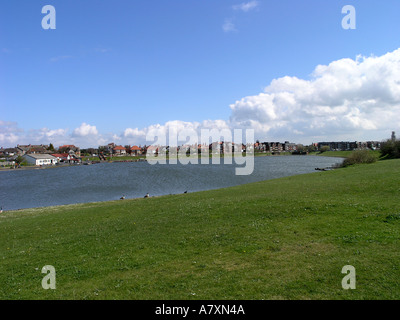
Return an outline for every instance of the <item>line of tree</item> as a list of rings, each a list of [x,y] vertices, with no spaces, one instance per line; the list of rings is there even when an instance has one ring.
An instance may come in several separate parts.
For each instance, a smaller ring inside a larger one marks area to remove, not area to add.
[[[383,143],[380,150],[382,159],[391,159],[400,158],[400,140],[394,140],[390,139]]]

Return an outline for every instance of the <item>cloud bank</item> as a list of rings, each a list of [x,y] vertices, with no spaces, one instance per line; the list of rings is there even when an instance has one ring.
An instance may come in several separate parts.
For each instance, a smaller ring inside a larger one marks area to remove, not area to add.
[[[349,59],[336,60],[328,65],[320,65],[315,68],[310,80],[306,80],[287,76],[274,80],[259,95],[246,97],[230,105],[232,112],[230,119],[231,126],[252,127],[261,135],[280,137],[284,135],[293,137],[302,136],[312,140],[317,137],[329,139],[336,139],[347,137],[347,139],[367,137],[370,131],[371,135],[384,131],[389,131],[399,127],[400,121],[400,49],[379,57],[366,57],[358,56],[355,60]]]
[[[169,121],[163,124],[156,124],[143,128],[125,128],[119,133],[101,134],[94,124],[83,123],[71,132],[67,129],[52,129],[44,128],[27,132],[17,126],[16,122],[0,121],[0,146],[13,146],[17,143],[50,143],[56,144],[74,143],[83,147],[96,146],[112,142],[123,144],[146,144],[146,135],[150,130],[156,129],[166,133],[170,130],[194,130],[199,133],[201,129],[244,129],[249,128],[254,129],[256,138],[265,141],[282,141],[286,140],[303,143],[332,140],[364,140],[389,138],[392,130],[400,130],[400,48],[381,56],[358,56],[354,59],[347,58],[334,61],[327,65],[318,65],[311,74],[310,79],[302,79],[291,76],[287,76],[272,80],[258,95],[244,97],[230,105],[231,115],[227,120],[206,120],[199,122]]]

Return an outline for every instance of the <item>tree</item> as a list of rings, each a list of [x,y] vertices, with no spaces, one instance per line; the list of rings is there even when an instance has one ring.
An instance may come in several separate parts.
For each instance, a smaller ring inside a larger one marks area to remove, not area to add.
[[[47,150],[52,151],[56,150],[55,149],[52,143],[50,143],[49,148],[48,146]]]
[[[310,152],[315,152],[316,151],[316,147],[314,145],[311,145],[307,146],[307,151]]]
[[[17,158],[15,160],[16,164],[21,165],[21,164],[25,164],[27,163],[25,159],[21,156],[17,156]]]
[[[400,140],[387,140],[387,141],[383,143],[380,150],[382,159],[383,158],[388,159],[400,158]]]
[[[328,146],[322,146],[320,149],[320,153],[323,153],[327,151],[330,151],[330,147]]]
[[[305,148],[303,144],[297,144],[297,146],[296,147],[298,152],[301,153],[305,151]]]
[[[355,164],[362,164],[373,163],[377,161],[379,159],[376,155],[372,153],[368,150],[357,150],[352,153],[343,161],[342,166],[343,167],[344,167]]]
[[[129,155],[131,155],[132,152],[131,147],[130,145],[125,145],[126,153]]]

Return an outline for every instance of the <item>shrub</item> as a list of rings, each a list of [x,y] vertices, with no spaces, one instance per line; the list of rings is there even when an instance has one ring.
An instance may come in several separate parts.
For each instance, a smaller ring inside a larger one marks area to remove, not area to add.
[[[320,149],[320,153],[324,153],[325,152],[330,151],[330,147],[328,146],[322,146]]]
[[[400,140],[392,141],[394,140],[387,140],[386,142],[382,144],[380,152],[381,152],[381,157],[387,159],[389,159],[400,158]]]
[[[378,157],[367,150],[359,150],[350,154],[343,162],[341,166],[346,167],[355,164],[363,164],[376,162],[378,159]]]

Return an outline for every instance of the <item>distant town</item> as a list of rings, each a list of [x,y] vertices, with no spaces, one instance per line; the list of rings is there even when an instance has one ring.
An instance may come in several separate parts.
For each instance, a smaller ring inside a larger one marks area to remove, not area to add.
[[[41,166],[65,164],[88,164],[110,160],[110,158],[116,159],[125,159],[139,161],[147,155],[166,155],[173,150],[168,146],[145,146],[116,145],[114,142],[109,144],[95,148],[89,148],[83,149],[74,145],[63,145],[56,148],[51,144],[47,145],[18,145],[13,148],[0,148],[0,166],[3,167],[9,166],[14,167],[23,165],[32,166]],[[182,152],[182,147],[187,152],[191,152],[198,155],[205,154],[224,154],[232,152],[244,153],[249,150],[255,153],[268,153],[272,155],[277,155],[285,153],[294,154],[308,154],[313,152],[334,151],[371,150],[379,150],[383,141],[350,142],[346,141],[320,142],[307,145],[292,143],[288,141],[283,142],[260,142],[258,139],[253,145],[247,146],[243,144],[234,144],[230,142],[215,142],[210,144],[184,145],[173,148],[175,152]],[[396,140],[395,132],[392,132],[391,140]]]

